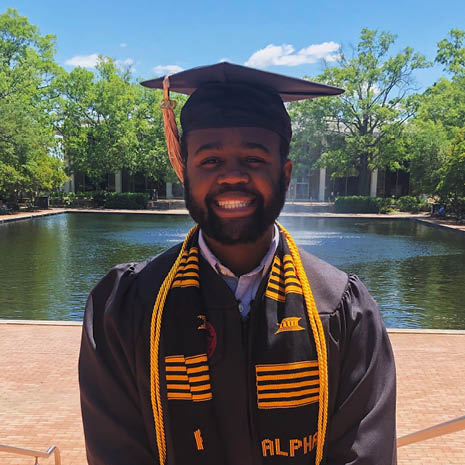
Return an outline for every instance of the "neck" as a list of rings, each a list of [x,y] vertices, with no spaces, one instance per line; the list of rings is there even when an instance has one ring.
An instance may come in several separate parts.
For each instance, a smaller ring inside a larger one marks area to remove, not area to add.
[[[270,247],[273,238],[274,224],[272,224],[262,236],[257,241],[249,243],[244,243],[232,245],[225,245],[204,234],[204,238],[208,246],[223,265],[229,268],[236,276],[240,276],[251,271],[259,265],[261,261],[268,251]]]

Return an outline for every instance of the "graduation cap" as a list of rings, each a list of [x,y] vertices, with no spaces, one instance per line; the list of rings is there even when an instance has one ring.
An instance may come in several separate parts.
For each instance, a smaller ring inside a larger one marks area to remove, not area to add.
[[[341,94],[343,89],[315,82],[260,70],[226,62],[199,67],[166,76],[142,82],[145,87],[165,90],[162,105],[166,139],[171,163],[179,179],[183,182],[184,162],[181,155],[178,130],[173,112],[176,102],[169,100],[169,91],[190,95],[181,112],[181,126],[184,134],[197,129],[228,127],[260,127],[268,129],[276,133],[289,143],[292,135],[290,119],[283,102],[293,101]]]

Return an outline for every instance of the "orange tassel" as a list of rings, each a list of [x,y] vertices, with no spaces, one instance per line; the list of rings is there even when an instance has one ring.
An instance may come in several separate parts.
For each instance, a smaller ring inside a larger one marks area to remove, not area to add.
[[[182,159],[180,146],[179,133],[174,113],[177,102],[169,99],[169,89],[170,85],[169,80],[169,76],[165,76],[163,83],[164,98],[161,106],[163,113],[164,131],[170,162],[181,183],[183,184],[184,163]]]

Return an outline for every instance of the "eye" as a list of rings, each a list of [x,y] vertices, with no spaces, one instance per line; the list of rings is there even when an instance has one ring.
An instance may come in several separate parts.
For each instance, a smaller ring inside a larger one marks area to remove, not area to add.
[[[263,158],[255,156],[248,156],[246,160],[247,160],[247,163],[252,164],[260,164],[265,163],[265,160]]]
[[[217,157],[208,157],[206,158],[205,158],[199,163],[203,166],[214,166],[219,164],[220,162],[219,158]]]

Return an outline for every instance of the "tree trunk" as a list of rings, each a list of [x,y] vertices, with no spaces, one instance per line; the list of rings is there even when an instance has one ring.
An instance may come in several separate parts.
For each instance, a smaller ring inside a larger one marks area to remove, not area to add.
[[[365,196],[369,195],[369,191],[368,160],[368,154],[365,153],[360,156],[359,179],[358,185],[359,195]]]

